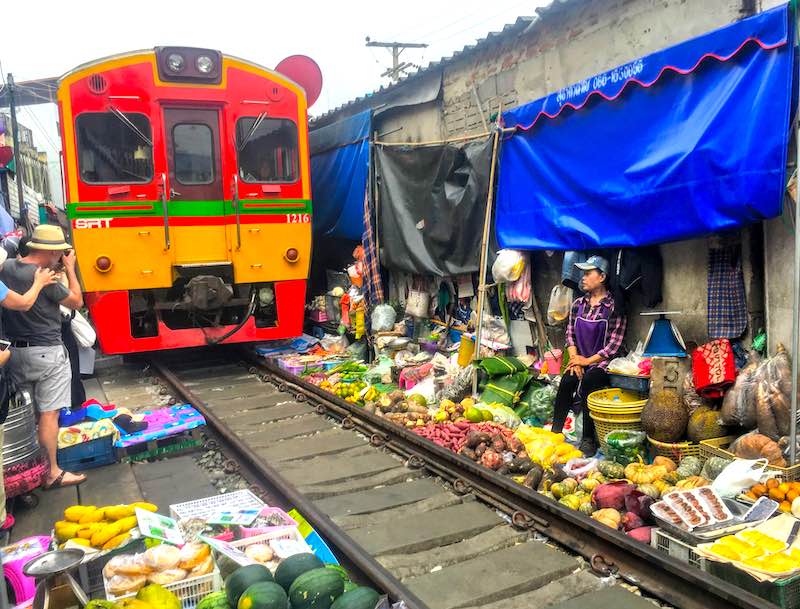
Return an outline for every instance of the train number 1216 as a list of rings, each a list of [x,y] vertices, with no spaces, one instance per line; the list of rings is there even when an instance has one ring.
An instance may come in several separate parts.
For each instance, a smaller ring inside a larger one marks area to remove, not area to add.
[[[310,214],[287,214],[287,223],[310,223]]]

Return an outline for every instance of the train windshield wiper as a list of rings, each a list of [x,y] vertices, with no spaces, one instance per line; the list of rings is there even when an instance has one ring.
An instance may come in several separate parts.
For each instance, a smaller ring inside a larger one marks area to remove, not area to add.
[[[266,112],[262,112],[257,118],[254,123],[244,139],[237,148],[237,152],[241,152],[244,148],[263,121],[266,118],[267,114]]]
[[[112,105],[109,105],[110,112],[115,116],[141,139],[145,143],[152,148],[153,144],[152,140],[149,138],[139,129],[118,109]]]

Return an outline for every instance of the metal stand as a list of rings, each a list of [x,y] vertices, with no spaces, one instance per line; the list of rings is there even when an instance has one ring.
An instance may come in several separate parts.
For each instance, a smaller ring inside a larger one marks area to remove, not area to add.
[[[77,568],[84,558],[84,552],[78,549],[61,549],[42,554],[25,564],[22,571],[26,576],[33,577],[37,580],[36,591],[33,604],[33,609],[48,609],[50,600],[50,591],[58,575],[63,575],[66,579],[82,607],[88,604],[89,600],[81,587],[70,572]]]

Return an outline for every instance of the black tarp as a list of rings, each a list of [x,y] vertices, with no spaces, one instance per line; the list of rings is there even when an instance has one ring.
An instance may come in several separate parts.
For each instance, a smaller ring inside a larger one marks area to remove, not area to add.
[[[376,148],[376,166],[379,177],[379,234],[382,264],[388,268],[441,277],[452,276],[478,271],[481,241],[487,198],[492,146],[491,137],[465,144],[418,147],[380,146]]]

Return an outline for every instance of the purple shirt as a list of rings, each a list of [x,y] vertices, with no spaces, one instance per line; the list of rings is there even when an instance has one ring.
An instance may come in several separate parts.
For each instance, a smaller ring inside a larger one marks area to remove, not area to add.
[[[610,360],[618,354],[622,346],[627,324],[627,319],[616,312],[613,298],[609,292],[596,306],[591,306],[590,297],[587,293],[573,302],[566,331],[566,347],[575,347],[575,321],[579,313],[581,303],[585,302],[582,319],[593,320],[599,319],[604,308],[610,308],[608,319],[608,330],[603,348],[597,354],[604,359],[596,365],[601,368],[606,368]],[[590,357],[596,354],[579,354],[585,357]]]

